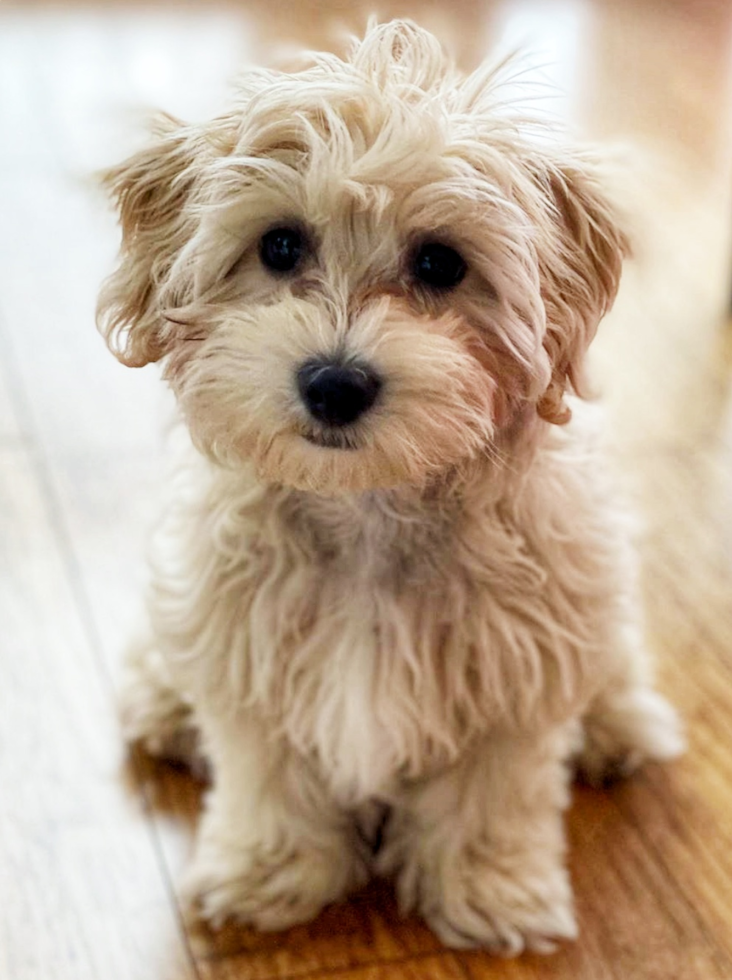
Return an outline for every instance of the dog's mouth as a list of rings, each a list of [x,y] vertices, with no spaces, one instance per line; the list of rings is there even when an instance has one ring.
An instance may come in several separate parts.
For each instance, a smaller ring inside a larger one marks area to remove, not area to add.
[[[308,442],[321,448],[352,451],[356,451],[359,447],[359,443],[354,432],[343,429],[323,429],[319,430],[308,430],[302,433],[302,437]]]

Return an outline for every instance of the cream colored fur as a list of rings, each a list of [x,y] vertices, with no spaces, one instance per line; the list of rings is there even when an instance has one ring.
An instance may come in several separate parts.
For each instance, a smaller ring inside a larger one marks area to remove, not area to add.
[[[198,128],[163,119],[152,147],[107,174],[124,226],[121,262],[100,298],[100,327],[120,359],[135,366],[161,358],[194,444],[184,447],[154,544],[149,633],[131,651],[123,702],[126,735],[162,755],[189,754],[198,734],[214,776],[186,888],[201,915],[215,922],[233,914],[266,930],[310,918],[376,873],[394,875],[403,908],[418,908],[445,942],[516,953],[576,934],[561,829],[571,760],[577,754],[591,779],[681,750],[675,713],[653,689],[640,634],[633,565],[623,518],[597,458],[595,411],[580,402],[583,355],[617,290],[625,243],[586,156],[562,145],[501,102],[500,71],[457,76],[431,36],[406,22],[371,28],[347,62],[323,54],[301,74],[248,73],[230,112]],[[385,383],[375,407],[347,429],[328,433],[308,416],[294,380],[298,368],[312,356],[337,354],[373,364]],[[456,288],[438,293],[413,280],[408,255],[424,239],[446,242],[466,258],[468,274]],[[292,275],[275,275],[261,264],[257,244],[267,229],[284,223],[302,228],[309,246],[303,264]],[[381,848],[370,846],[385,813]]]

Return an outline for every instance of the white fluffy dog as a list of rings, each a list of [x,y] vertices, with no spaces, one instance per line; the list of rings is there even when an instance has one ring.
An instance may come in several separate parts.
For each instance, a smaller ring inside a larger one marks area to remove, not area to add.
[[[192,438],[154,545],[149,635],[130,655],[122,710],[127,736],[161,755],[179,754],[197,731],[214,776],[186,889],[200,915],[215,923],[231,915],[265,930],[309,919],[375,874],[394,875],[402,907],[418,909],[444,942],[516,952],[575,935],[562,820],[573,760],[593,779],[678,753],[682,742],[674,712],[653,689],[638,627],[633,569],[621,516],[591,450],[593,423],[580,402],[572,419],[566,395],[581,394],[583,355],[615,296],[626,244],[586,157],[552,141],[503,105],[495,70],[458,76],[432,36],[407,22],[372,27],[347,61],[325,54],[298,74],[252,71],[242,79],[232,110],[199,127],[162,117],[153,144],[106,175],[124,229],[121,262],[100,298],[100,327],[114,352],[128,366],[161,360]]]

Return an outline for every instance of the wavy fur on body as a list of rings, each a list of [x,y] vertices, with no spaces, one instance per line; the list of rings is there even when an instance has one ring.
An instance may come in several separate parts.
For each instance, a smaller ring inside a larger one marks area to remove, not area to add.
[[[418,907],[445,942],[513,952],[575,935],[562,832],[569,759],[576,754],[590,778],[676,753],[682,744],[673,711],[653,690],[638,627],[633,566],[622,517],[596,459],[593,413],[566,393],[582,394],[583,355],[616,292],[626,244],[586,156],[554,143],[500,103],[500,79],[488,68],[464,79],[451,69],[434,38],[412,25],[400,22],[372,28],[347,61],[324,55],[298,75],[252,72],[243,79],[234,108],[204,127],[163,120],[153,146],[107,174],[123,226],[121,264],[102,292],[99,325],[119,358],[132,366],[161,358],[195,447],[186,447],[154,545],[149,634],[131,651],[122,710],[127,734],[160,754],[186,753],[198,732],[214,776],[187,889],[200,914],[214,922],[231,914],[262,928],[281,928],[310,917],[376,872],[395,876],[403,907]],[[374,406],[355,422],[335,430],[310,414],[294,379],[313,356],[372,366],[384,383]],[[438,241],[461,253],[468,272],[455,288],[435,290],[415,278],[413,256],[421,243]],[[292,273],[274,273],[263,264],[258,245],[269,228],[297,227],[306,246]],[[386,812],[380,849],[368,845]]]

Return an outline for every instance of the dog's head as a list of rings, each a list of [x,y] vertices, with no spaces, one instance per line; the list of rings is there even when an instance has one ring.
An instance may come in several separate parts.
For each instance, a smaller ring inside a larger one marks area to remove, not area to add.
[[[123,238],[120,266],[105,286],[100,303],[100,327],[120,361],[136,367],[165,357],[165,369],[198,447],[223,464],[252,460],[264,480],[327,493],[419,482],[491,450],[499,433],[531,417],[561,424],[570,416],[562,398],[568,389],[579,391],[583,356],[617,289],[625,243],[585,158],[531,137],[531,126],[501,111],[495,75],[486,69],[464,79],[453,71],[433,37],[409,23],[397,22],[371,29],[347,62],[325,55],[299,74],[254,71],[243,78],[234,109],[205,125],[191,128],[164,116],[151,146],[106,175],[120,210]]]

